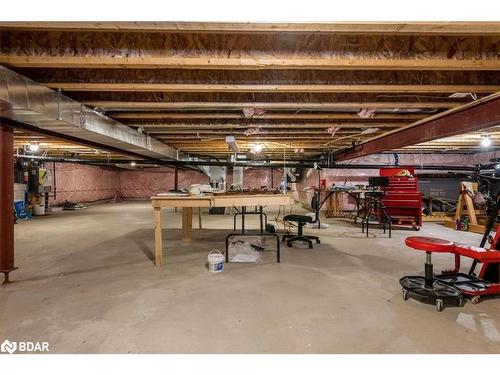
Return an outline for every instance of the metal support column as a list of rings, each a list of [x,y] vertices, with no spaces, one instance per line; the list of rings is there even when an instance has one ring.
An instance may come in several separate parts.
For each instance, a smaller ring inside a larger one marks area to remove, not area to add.
[[[174,190],[178,191],[178,168],[179,167],[175,166],[174,173]]]
[[[13,128],[3,124],[0,119],[0,219],[0,273],[4,273],[4,283],[9,283],[9,273],[15,269],[14,262],[14,212],[13,208],[14,196],[14,179]]]

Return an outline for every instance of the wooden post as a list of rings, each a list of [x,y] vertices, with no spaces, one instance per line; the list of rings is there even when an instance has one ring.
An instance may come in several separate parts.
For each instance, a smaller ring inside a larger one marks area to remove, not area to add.
[[[454,217],[455,221],[458,219],[461,219],[463,208],[464,201],[463,200],[463,194],[461,190],[456,206],[456,209]]]
[[[183,207],[182,212],[182,241],[189,242],[192,240],[192,207]]]
[[[154,207],[154,224],[155,246],[155,265],[159,267],[160,266],[162,265],[162,236],[161,213],[161,208],[159,207]]]
[[[472,199],[469,194],[465,193],[464,197],[469,218],[469,223],[472,224],[477,225],[477,220],[473,203]]]

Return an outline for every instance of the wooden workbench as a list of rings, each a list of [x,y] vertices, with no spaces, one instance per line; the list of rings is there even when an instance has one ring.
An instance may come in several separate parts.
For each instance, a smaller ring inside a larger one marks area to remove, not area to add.
[[[161,213],[161,208],[169,208],[182,207],[182,241],[191,241],[192,237],[192,207],[233,207],[256,206],[273,206],[290,205],[294,202],[291,197],[287,195],[275,194],[230,194],[226,195],[222,194],[221,195],[205,196],[152,196],[151,200],[154,212],[155,257],[155,266],[161,266],[162,262],[163,249],[162,236]]]

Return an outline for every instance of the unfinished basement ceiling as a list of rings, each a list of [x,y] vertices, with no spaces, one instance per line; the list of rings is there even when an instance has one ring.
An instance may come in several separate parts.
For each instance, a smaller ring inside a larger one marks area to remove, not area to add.
[[[24,150],[27,155],[36,155],[40,156],[44,155],[53,157],[70,158],[79,158],[92,160],[95,159],[107,159],[112,162],[115,159],[126,159],[135,160],[136,158],[126,154],[121,154],[97,148],[94,148],[83,145],[72,143],[59,139],[52,138],[48,136],[36,133],[16,129],[14,132],[14,148],[18,153],[22,154],[21,150]],[[31,149],[34,144],[37,148],[34,153]]]
[[[64,94],[162,142],[189,154],[224,158],[232,153],[224,140],[227,135],[235,136],[243,152],[249,150],[256,144],[263,145],[262,153],[273,157],[302,158],[318,155],[325,151],[336,151],[410,125],[414,122],[500,91],[500,23],[316,24],[123,23],[11,23],[0,23],[0,63],[52,89],[61,89]],[[399,151],[446,152],[481,150],[478,139],[453,137],[408,147]],[[491,147],[495,148],[500,142],[495,136]]]

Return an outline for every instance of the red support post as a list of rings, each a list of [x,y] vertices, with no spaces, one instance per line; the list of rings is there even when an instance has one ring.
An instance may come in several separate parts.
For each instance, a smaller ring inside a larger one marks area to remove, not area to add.
[[[0,273],[4,273],[4,283],[9,283],[9,273],[15,269],[14,264],[14,210],[13,206],[14,198],[14,177],[13,128],[3,124],[0,119]]]

